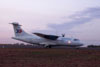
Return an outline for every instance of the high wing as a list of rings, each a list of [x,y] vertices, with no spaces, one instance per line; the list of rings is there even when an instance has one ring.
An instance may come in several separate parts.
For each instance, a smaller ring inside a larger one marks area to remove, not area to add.
[[[51,40],[56,40],[60,37],[59,36],[53,35],[48,35],[40,33],[32,33],[40,37]]]

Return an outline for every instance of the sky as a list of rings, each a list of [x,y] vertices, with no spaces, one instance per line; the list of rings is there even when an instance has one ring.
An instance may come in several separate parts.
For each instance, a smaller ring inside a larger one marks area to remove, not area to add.
[[[9,23],[15,22],[19,22],[22,26],[23,24],[22,28],[27,32],[31,34],[33,32],[39,32],[49,34],[55,34],[61,36],[61,34],[65,33],[66,35],[66,37],[77,38],[84,42],[86,44],[100,44],[100,36],[99,38],[100,31],[99,26],[100,28],[100,0],[0,0],[0,43],[15,43],[19,42],[20,44],[20,41],[17,41],[10,38],[14,36],[13,28]]]

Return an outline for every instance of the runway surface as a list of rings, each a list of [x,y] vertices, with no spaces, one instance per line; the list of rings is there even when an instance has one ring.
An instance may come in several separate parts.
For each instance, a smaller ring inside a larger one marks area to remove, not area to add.
[[[35,49],[31,48],[0,48],[0,67],[100,67],[100,50],[92,49],[93,50],[89,49],[76,49],[58,48],[60,49],[56,48],[49,49],[39,48],[33,48]]]

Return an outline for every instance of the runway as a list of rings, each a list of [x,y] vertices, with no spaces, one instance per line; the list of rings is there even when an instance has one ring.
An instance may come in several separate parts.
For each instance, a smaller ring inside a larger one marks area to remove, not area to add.
[[[28,45],[20,45],[16,44],[18,45],[10,44],[2,44],[1,43],[0,48],[31,48],[35,49],[36,48],[40,48],[44,49],[46,47],[40,46]],[[75,49],[88,50],[100,50],[99,46],[98,48],[94,48],[82,47],[73,47],[61,46],[55,46],[57,47],[47,48],[50,49]]]

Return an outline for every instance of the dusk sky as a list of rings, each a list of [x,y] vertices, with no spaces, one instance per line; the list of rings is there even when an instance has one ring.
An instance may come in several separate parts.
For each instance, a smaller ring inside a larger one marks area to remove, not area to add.
[[[0,43],[14,43],[19,42],[21,41],[17,41],[10,38],[14,36],[13,28],[9,23],[15,22],[19,22],[22,26],[23,24],[22,28],[27,32],[31,34],[33,32],[40,32],[50,34],[56,34],[61,36],[62,33],[65,33],[67,38],[68,37],[78,38],[86,44],[100,44],[100,0],[0,0]]]

